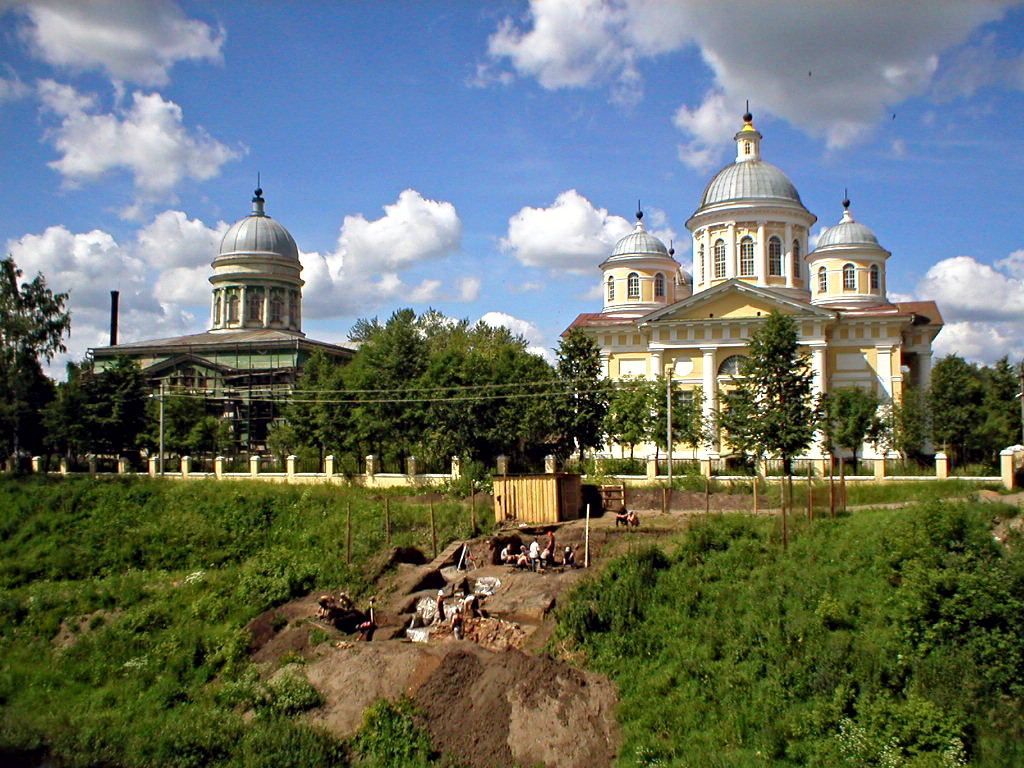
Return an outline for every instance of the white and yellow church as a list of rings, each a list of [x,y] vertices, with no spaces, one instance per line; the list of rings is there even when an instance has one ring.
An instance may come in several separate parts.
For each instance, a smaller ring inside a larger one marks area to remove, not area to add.
[[[816,216],[805,208],[795,187],[783,171],[761,158],[761,136],[748,113],[736,137],[737,157],[711,179],[686,226],[692,234],[693,276],[686,273],[663,242],[645,230],[640,211],[634,230],[619,241],[602,265],[603,311],[582,314],[571,324],[594,338],[600,348],[604,375],[612,380],[641,377],[651,379],[668,374],[682,391],[702,389],[705,420],[710,424],[719,406],[719,394],[738,372],[751,335],[773,310],[793,316],[801,345],[810,357],[816,393],[853,385],[873,391],[883,403],[899,399],[905,386],[928,387],[933,342],[943,322],[935,302],[890,302],[886,296],[886,265],[889,255],[870,228],[854,220],[847,199],[839,222],[823,231],[811,251],[808,244]],[[677,446],[678,456],[717,457],[727,446],[715,439],[697,448]],[[819,459],[823,446],[814,445],[807,455]]]

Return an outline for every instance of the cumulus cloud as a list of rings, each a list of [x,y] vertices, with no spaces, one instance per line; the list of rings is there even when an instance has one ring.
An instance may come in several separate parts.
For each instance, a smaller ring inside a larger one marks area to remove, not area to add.
[[[51,65],[75,71],[100,70],[115,81],[125,81],[147,86],[163,86],[169,81],[169,70],[178,61],[200,61],[221,62],[225,36],[223,28],[215,30],[206,23],[186,16],[177,3],[164,0],[91,0],[87,2],[72,0],[33,0],[24,9],[26,20],[20,30],[33,55]]]
[[[527,343],[527,351],[542,357],[550,363],[554,363],[554,355],[551,349],[544,345],[545,335],[537,325],[531,322],[500,311],[490,311],[479,317],[479,322],[494,327],[504,327],[514,334],[522,337]]]
[[[467,276],[460,278],[456,281],[459,300],[465,302],[473,302],[479,297],[481,285],[481,280],[477,277]]]
[[[0,76],[0,105],[12,101],[22,98],[31,93],[31,89],[20,79],[16,73],[10,72],[8,77]]]
[[[207,268],[218,252],[221,241],[228,227],[226,222],[220,221],[213,227],[207,227],[200,219],[189,219],[184,212],[176,210],[166,210],[154,217],[152,221],[143,227],[138,234],[139,256],[154,267],[187,266],[202,266]]]
[[[435,300],[443,294],[444,282],[436,277],[425,278],[412,285],[406,284],[399,275],[423,263],[450,255],[460,249],[462,225],[453,203],[426,199],[416,190],[408,189],[402,192],[395,203],[384,206],[384,217],[369,221],[361,214],[345,216],[336,250],[330,254],[308,253],[300,256],[304,269],[304,314],[310,318],[366,312],[395,299],[424,303]],[[460,296],[466,282],[456,284]]]
[[[49,138],[61,156],[49,164],[71,184],[94,180],[115,169],[122,169],[131,174],[136,189],[148,198],[170,191],[185,179],[206,180],[218,174],[223,164],[238,157],[240,153],[213,139],[201,127],[191,131],[185,127],[181,107],[157,94],[134,93],[129,107],[109,113],[97,113],[95,97],[77,92],[73,87],[44,79],[38,86],[39,95],[45,107],[56,115],[61,123],[49,132]]]
[[[955,353],[972,360],[990,364],[1005,354],[1015,359],[1024,355],[1024,251],[1017,251],[993,266],[982,263],[969,256],[959,256],[941,261],[932,266],[914,290],[919,297],[935,300],[946,322],[934,345],[936,355]]]
[[[511,254],[524,265],[585,274],[592,272],[609,253],[615,242],[633,229],[625,218],[609,214],[607,209],[594,207],[592,203],[575,190],[568,190],[560,194],[551,206],[544,208],[525,207],[509,219],[507,236],[501,239],[502,250]]]
[[[733,132],[710,133],[726,106],[738,115],[737,106],[754,93],[754,114],[771,113],[824,140],[830,148],[845,147],[864,138],[887,111],[887,107],[927,92],[935,79],[941,56],[964,43],[975,29],[1002,16],[1012,0],[952,0],[931,4],[873,0],[855,3],[823,3],[818,0],[791,0],[785,3],[751,3],[746,0],[683,0],[667,3],[656,0],[533,0],[524,19],[505,19],[489,40],[488,52],[493,67],[509,66],[518,76],[535,78],[546,89],[585,87],[630,82],[639,93],[643,60],[696,45],[711,72],[712,87],[698,104],[682,105],[675,122],[691,141],[680,148],[683,161],[704,169],[713,162],[714,143],[724,147]],[[989,75],[989,58],[983,46],[970,61],[975,65],[957,89],[965,93]]]

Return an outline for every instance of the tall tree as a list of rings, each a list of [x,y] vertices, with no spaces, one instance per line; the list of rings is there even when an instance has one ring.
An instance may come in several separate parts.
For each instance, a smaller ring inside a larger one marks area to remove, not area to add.
[[[52,396],[52,385],[43,373],[41,361],[51,361],[56,354],[66,351],[64,338],[70,329],[70,315],[65,308],[67,294],[53,294],[40,273],[31,282],[21,282],[22,272],[9,255],[0,262],[0,404],[0,439],[7,454],[17,454],[27,439],[41,442],[42,409]]]
[[[791,317],[773,311],[750,339],[748,355],[742,364],[733,390],[722,395],[723,407],[718,423],[726,431],[728,442],[736,448],[757,457],[776,456],[782,459],[786,473],[791,475],[791,458],[811,444],[818,421],[817,408],[812,384],[813,378],[808,355],[800,351],[796,325]]]
[[[703,413],[703,390],[700,388],[684,391],[674,384],[672,388],[672,434],[673,446],[680,444],[695,448],[709,441]],[[662,375],[655,383],[653,402],[652,437],[658,449],[667,453],[668,411],[667,395],[668,377]]]
[[[653,437],[652,411],[654,407],[655,389],[653,382],[640,378],[625,378],[615,383],[615,387],[611,389],[604,429],[609,438],[619,445],[630,447],[630,459],[634,458],[634,449],[637,444],[645,442]]]
[[[856,466],[860,446],[869,436],[874,422],[876,430],[882,430],[882,422],[875,419],[879,401],[874,393],[860,387],[849,386],[836,389],[823,399],[823,431],[833,445],[851,451],[854,466]]]
[[[934,440],[959,461],[970,461],[978,443],[977,434],[978,425],[983,421],[983,408],[984,392],[978,367],[955,355],[949,355],[936,362],[931,373],[931,385],[929,391],[929,404],[933,419]]]
[[[562,337],[557,352],[557,370],[564,392],[558,405],[559,427],[563,435],[563,451],[566,455],[577,451],[581,458],[586,450],[599,447],[603,439],[603,427],[608,408],[608,387],[602,378],[599,347],[593,339],[580,329],[574,328]]]
[[[88,442],[90,450],[97,453],[119,454],[138,449],[139,436],[146,427],[147,417],[148,387],[146,379],[138,363],[126,357],[119,357],[103,372],[96,372],[91,365],[84,365],[81,372],[81,386],[83,397],[83,419],[88,426],[89,434]]]
[[[979,429],[987,452],[997,452],[1011,445],[1020,443],[1024,438],[1021,433],[1021,406],[1017,398],[1020,391],[1020,372],[1003,356],[990,368],[982,369],[984,392],[982,405],[984,417]]]

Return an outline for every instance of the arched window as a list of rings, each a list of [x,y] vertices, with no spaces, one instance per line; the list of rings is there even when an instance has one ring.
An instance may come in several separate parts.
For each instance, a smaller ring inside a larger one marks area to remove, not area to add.
[[[228,322],[234,323],[239,321],[239,297],[236,295],[231,295],[228,300],[227,304],[228,310]]]
[[[751,237],[747,236],[741,239],[740,246],[740,268],[739,272],[740,276],[753,276],[754,272],[754,243]]]
[[[725,243],[722,239],[718,239],[714,245],[714,278],[725,278],[726,266]]]
[[[800,279],[801,274],[800,261],[800,246],[799,241],[794,239],[792,246],[792,272],[794,279]]]
[[[288,309],[289,321],[289,325],[293,327],[297,327],[299,323],[299,294],[295,291],[291,291],[289,297],[289,305]]]
[[[614,301],[615,296],[614,279],[610,274],[607,279],[607,301],[612,302]]]
[[[247,297],[247,319],[251,321],[262,321],[262,312],[263,298],[261,293],[254,292]]]
[[[214,325],[218,325],[222,322],[221,313],[221,298],[219,293],[215,296],[214,303]]]
[[[780,238],[773,236],[769,239],[768,250],[768,270],[770,276],[782,276],[782,248]]]
[[[699,258],[698,261],[699,265],[698,270],[698,278],[699,282],[703,282],[707,279],[705,271],[705,252],[704,245],[702,242],[699,246],[698,253]]]
[[[746,155],[750,155],[752,150],[752,146],[751,142],[747,141],[745,142],[744,143],[744,154]]]
[[[640,299],[640,282],[638,274],[634,272],[629,274],[627,280],[627,298],[632,299]]]
[[[656,298],[665,298],[665,279],[663,274],[659,272],[655,275],[654,286],[654,294]]]
[[[877,292],[880,287],[880,273],[878,265],[872,265],[869,272],[870,278],[870,289]]]
[[[275,323],[281,323],[283,315],[284,303],[282,296],[278,293],[274,293],[271,298],[270,303],[270,322]]]
[[[825,266],[821,266],[818,271],[818,292],[822,294],[827,293],[827,271]]]
[[[856,291],[856,277],[855,268],[853,264],[848,263],[843,266],[843,291]]]
[[[733,375],[739,375],[743,363],[747,358],[742,355],[731,355],[722,362],[718,369],[718,376]]]

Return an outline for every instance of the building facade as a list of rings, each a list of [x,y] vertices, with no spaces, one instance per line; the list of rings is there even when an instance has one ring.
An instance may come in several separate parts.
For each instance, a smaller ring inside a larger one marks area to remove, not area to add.
[[[236,441],[242,448],[259,449],[264,447],[268,426],[277,418],[308,358],[318,351],[340,364],[350,360],[353,350],[307,338],[302,331],[302,269],[296,242],[284,226],[266,214],[262,189],[255,189],[252,212],[228,228],[212,263],[210,329],[203,333],[94,348],[89,352],[99,372],[117,358],[126,356],[137,361],[155,389],[169,397],[176,393],[202,394],[210,411],[232,423]]]
[[[712,177],[687,225],[692,236],[693,276],[686,273],[663,243],[645,230],[639,212],[635,229],[619,241],[602,265],[604,306],[601,312],[580,314],[570,327],[586,331],[600,346],[604,375],[610,379],[654,378],[669,374],[682,391],[702,390],[705,421],[711,424],[720,404],[720,393],[737,375],[751,336],[773,310],[793,317],[801,346],[810,357],[817,394],[849,385],[870,390],[884,403],[900,400],[905,386],[928,387],[933,342],[943,323],[935,302],[890,302],[886,296],[886,265],[889,255],[870,228],[855,220],[846,199],[838,223],[824,231],[810,250],[810,234],[817,217],[805,208],[795,187],[780,169],[761,159],[761,136],[748,113],[736,137],[736,159]],[[678,446],[677,456],[719,456],[729,448],[719,437],[700,447]],[[824,446],[816,443],[807,455],[819,459]],[[617,455],[622,447],[609,446]],[[867,445],[865,456],[875,455]]]

